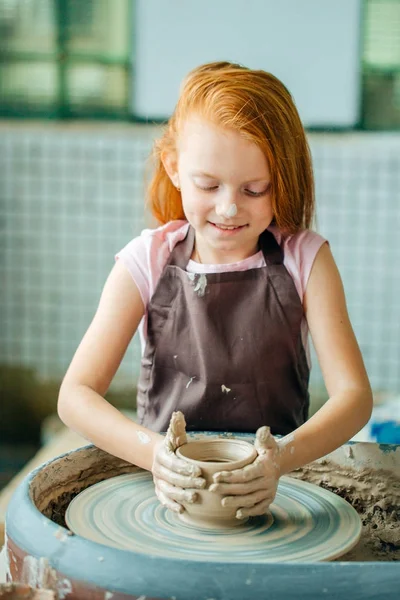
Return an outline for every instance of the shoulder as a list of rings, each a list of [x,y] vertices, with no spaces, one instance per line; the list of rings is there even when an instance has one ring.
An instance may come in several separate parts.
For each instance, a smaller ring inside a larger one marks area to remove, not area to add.
[[[159,245],[162,244],[167,244],[171,251],[176,244],[176,243],[185,237],[189,225],[186,220],[173,220],[157,228],[151,229],[144,229],[141,233],[140,237],[144,240],[150,240],[154,243]]]
[[[146,305],[154,290],[157,282],[166,264],[170,254],[177,243],[185,238],[189,224],[185,220],[176,220],[154,229],[144,229],[139,236],[133,239],[119,252],[115,255],[115,259],[121,260],[130,273],[140,290],[144,304]]]
[[[131,258],[147,260],[154,254],[159,254],[168,256],[176,244],[184,238],[187,232],[188,222],[181,220],[169,222],[157,228],[151,229],[145,229],[136,237],[131,240],[121,251],[116,254],[116,258]]]
[[[326,239],[319,234],[311,230],[302,230],[302,231],[282,239],[282,242],[284,253],[293,258],[300,267],[305,267],[314,261],[315,257],[319,250],[327,241]]]
[[[149,229],[142,232],[142,236],[150,242],[155,248],[164,249],[169,256],[176,244],[184,239],[187,233],[189,225],[186,220],[173,220],[153,230]]]
[[[301,300],[303,300],[310,273],[317,255],[322,246],[328,242],[324,237],[312,230],[302,230],[293,235],[285,236],[275,227],[271,227],[271,231],[280,245],[284,253],[284,264],[294,280],[298,292]]]

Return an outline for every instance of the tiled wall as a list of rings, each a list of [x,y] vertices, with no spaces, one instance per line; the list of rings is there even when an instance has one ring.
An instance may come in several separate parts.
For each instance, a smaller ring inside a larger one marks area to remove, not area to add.
[[[372,385],[375,390],[400,391],[400,253],[399,237],[400,227],[400,135],[359,134],[355,135],[313,135],[310,140],[313,153],[316,178],[318,229],[329,241],[343,279],[351,320],[364,357]],[[317,368],[312,376],[315,382],[322,378]]]
[[[144,164],[157,128],[142,126],[64,126],[41,124],[5,124],[0,124],[0,309],[1,319],[0,342],[0,363],[33,366],[42,378],[54,379],[62,376],[95,310],[104,281],[113,264],[113,255],[144,227],[143,188]],[[400,246],[398,242],[400,218],[400,135],[356,134],[312,134],[310,138],[314,159],[317,188],[318,230],[329,239],[343,277],[351,317],[374,388],[399,391],[400,387]],[[114,386],[131,385],[137,377],[139,360],[138,341],[134,340],[115,379]],[[313,384],[318,386],[322,380],[319,369],[315,365],[312,376]]]

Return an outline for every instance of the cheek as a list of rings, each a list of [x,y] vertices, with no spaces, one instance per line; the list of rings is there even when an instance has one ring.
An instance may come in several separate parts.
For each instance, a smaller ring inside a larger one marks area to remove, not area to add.
[[[269,198],[265,199],[265,197],[262,202],[260,204],[258,208],[259,213],[263,218],[272,219],[273,215],[272,204],[270,199]]]
[[[192,201],[194,200],[192,198],[189,200],[183,200],[183,208],[186,218],[192,223],[196,221],[196,217],[198,213],[198,210],[196,210],[196,203]]]
[[[195,191],[192,191],[182,197],[183,208],[186,215],[203,215],[208,213],[210,209],[209,203],[206,198],[203,197],[203,195]]]
[[[263,202],[256,207],[254,205],[254,211],[252,214],[253,221],[256,221],[261,229],[268,227],[271,223],[273,219],[273,212],[271,203],[264,198]]]

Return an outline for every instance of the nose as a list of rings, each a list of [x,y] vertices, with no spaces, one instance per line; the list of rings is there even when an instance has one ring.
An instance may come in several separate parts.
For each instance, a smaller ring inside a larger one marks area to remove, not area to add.
[[[234,217],[237,213],[237,207],[235,201],[235,196],[232,192],[232,194],[225,194],[220,197],[217,202],[215,209],[217,216],[226,218],[230,218]]]

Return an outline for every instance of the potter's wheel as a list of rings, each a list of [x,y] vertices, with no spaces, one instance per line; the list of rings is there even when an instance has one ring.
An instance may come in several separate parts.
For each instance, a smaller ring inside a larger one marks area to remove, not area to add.
[[[80,536],[105,545],[146,555],[197,561],[243,563],[304,562],[331,560],[349,551],[357,542],[361,533],[361,520],[351,505],[338,496],[320,487],[288,477],[281,477],[276,498],[267,515],[251,519],[239,527],[228,529],[200,529],[182,522],[178,516],[162,507],[155,495],[151,473],[138,469],[132,473],[111,478],[91,486],[76,496],[69,506],[66,515],[67,524],[72,531]]]

